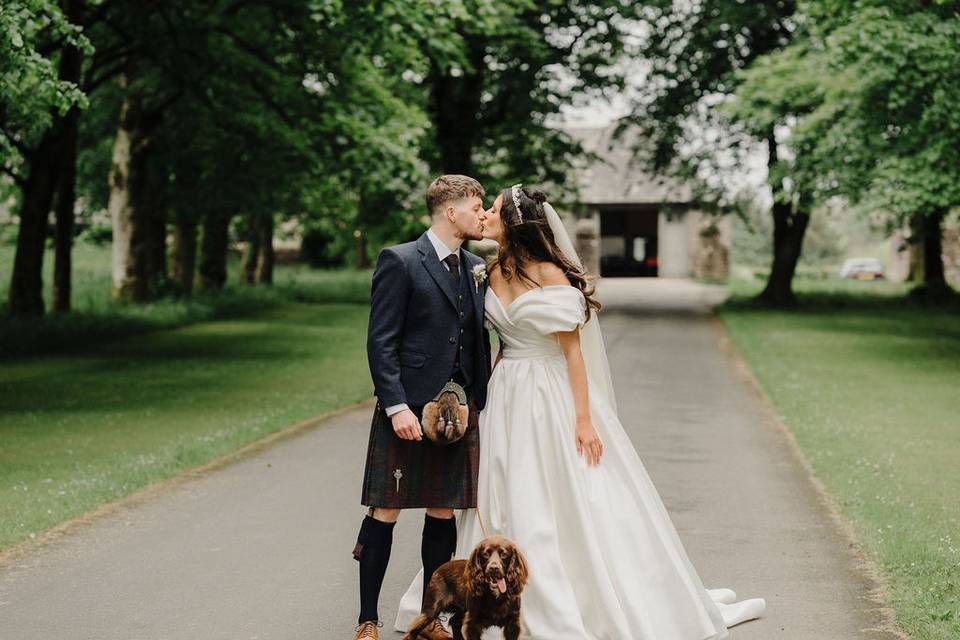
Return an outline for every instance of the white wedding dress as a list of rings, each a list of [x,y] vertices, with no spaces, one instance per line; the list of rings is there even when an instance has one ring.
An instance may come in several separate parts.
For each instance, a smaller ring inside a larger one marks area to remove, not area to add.
[[[729,637],[727,627],[759,616],[766,607],[762,598],[734,602],[736,595],[728,589],[706,590],[687,556],[666,509],[606,395],[589,382],[590,412],[605,449],[599,466],[591,468],[577,452],[574,438],[575,408],[564,357],[553,332],[568,331],[584,324],[586,305],[582,292],[571,286],[553,285],[527,291],[505,308],[489,287],[486,294],[485,317],[499,335],[504,355],[490,377],[486,405],[479,418],[480,440],[478,510],[489,535],[502,534],[515,542],[528,559],[529,580],[521,598],[525,637],[531,640],[715,640]],[[483,536],[475,508],[457,514],[458,541],[455,558],[466,558]],[[401,600],[395,628],[404,631],[420,611],[423,573],[422,568]],[[490,628],[483,639],[503,638],[499,629]]]

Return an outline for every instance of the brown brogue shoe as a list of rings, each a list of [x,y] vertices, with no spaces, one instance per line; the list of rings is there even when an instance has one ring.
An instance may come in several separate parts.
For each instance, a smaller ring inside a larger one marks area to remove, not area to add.
[[[370,621],[366,621],[358,625],[355,631],[355,636],[354,640],[379,640],[378,627],[382,627],[384,623],[372,620]]]
[[[439,619],[435,619],[421,631],[421,637],[431,640],[452,640],[453,636],[446,630]]]

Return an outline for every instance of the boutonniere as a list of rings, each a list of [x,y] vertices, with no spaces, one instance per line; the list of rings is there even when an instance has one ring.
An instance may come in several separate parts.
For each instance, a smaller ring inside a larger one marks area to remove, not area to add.
[[[473,267],[472,272],[476,292],[479,292],[479,287],[482,282],[487,279],[487,275],[485,265],[479,264]]]

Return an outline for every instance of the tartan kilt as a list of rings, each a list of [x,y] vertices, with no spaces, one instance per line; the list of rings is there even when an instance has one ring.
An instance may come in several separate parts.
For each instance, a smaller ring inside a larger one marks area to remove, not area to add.
[[[460,509],[476,507],[479,460],[479,446],[478,413],[472,393],[467,389],[469,411],[467,428],[462,439],[448,445],[437,445],[424,436],[420,441],[402,439],[394,433],[391,419],[378,401],[373,414],[360,504],[371,507],[394,508],[449,508]],[[420,420],[423,406],[410,406]],[[395,472],[400,469],[399,492]]]

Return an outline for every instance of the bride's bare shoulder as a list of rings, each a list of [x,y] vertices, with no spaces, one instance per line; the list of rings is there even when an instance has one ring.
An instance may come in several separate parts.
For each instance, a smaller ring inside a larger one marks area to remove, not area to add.
[[[500,271],[499,264],[495,261],[490,264],[488,264],[487,268],[488,278],[491,283],[496,282],[498,283],[502,281],[502,275]]]
[[[567,285],[571,285],[562,268],[551,262],[539,262],[531,265],[538,276],[538,281],[544,286]]]

